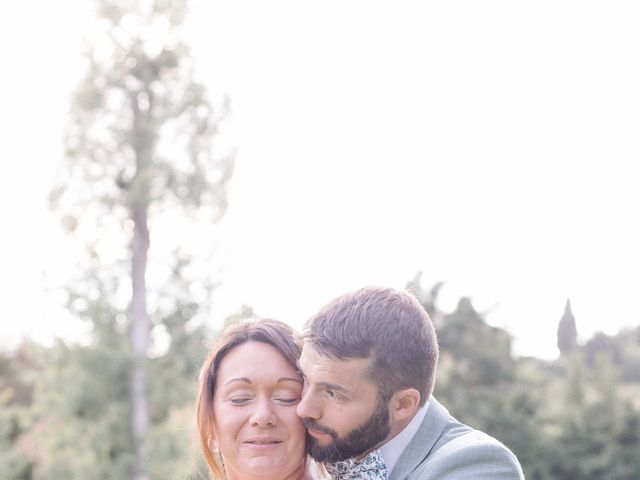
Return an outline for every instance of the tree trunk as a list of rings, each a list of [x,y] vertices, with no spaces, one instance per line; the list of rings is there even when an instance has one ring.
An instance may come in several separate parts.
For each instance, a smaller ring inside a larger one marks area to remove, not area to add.
[[[149,424],[147,352],[149,346],[151,327],[146,305],[146,284],[145,277],[147,258],[150,242],[147,221],[147,205],[132,207],[131,214],[134,221],[134,231],[132,243],[132,290],[131,313],[131,326],[130,335],[133,359],[130,394],[131,398],[131,430],[135,456],[132,474],[132,480],[148,480],[148,453],[147,436]]]

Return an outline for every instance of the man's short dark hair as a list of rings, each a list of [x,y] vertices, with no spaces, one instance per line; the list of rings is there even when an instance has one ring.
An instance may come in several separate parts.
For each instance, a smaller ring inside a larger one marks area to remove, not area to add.
[[[406,292],[380,287],[367,287],[339,296],[308,320],[303,338],[320,354],[339,359],[373,358],[369,373],[371,380],[378,385],[379,394],[387,402],[396,391],[406,388],[415,388],[421,395],[420,406],[423,406],[433,391],[438,355],[438,347],[434,327],[427,313],[415,297]]]

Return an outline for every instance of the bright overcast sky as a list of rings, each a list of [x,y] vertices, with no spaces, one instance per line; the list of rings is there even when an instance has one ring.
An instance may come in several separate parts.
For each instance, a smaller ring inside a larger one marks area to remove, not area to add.
[[[554,357],[555,333],[566,299],[570,298],[583,341],[598,329],[612,334],[621,327],[640,325],[640,248],[638,161],[640,157],[640,4],[636,1],[458,1],[454,2],[360,1],[194,1],[187,32],[196,57],[197,74],[213,95],[229,94],[233,113],[226,129],[226,141],[238,150],[228,213],[220,225],[221,286],[214,294],[216,321],[247,303],[260,313],[299,325],[336,294],[373,283],[401,288],[421,269],[425,286],[444,280],[442,308],[451,309],[460,295],[470,295],[492,324],[510,329],[516,340],[517,353]],[[25,332],[38,337],[70,334],[74,327],[62,314],[54,296],[44,293],[43,275],[52,275],[48,267],[65,263],[56,224],[46,211],[46,197],[53,171],[62,160],[62,136],[70,91],[80,78],[80,41],[88,23],[89,0],[72,0],[63,8],[56,2],[25,0],[13,3],[0,19],[0,53],[3,59],[0,104],[4,174],[0,176],[0,218],[3,224],[0,279],[4,318],[0,324],[0,338],[8,339]]]

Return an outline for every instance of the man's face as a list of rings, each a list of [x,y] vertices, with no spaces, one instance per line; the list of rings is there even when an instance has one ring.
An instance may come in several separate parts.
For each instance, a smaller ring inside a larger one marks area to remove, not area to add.
[[[303,419],[309,435],[309,452],[315,460],[332,462],[363,455],[372,450],[385,440],[390,430],[388,404],[380,399],[377,386],[367,377],[367,370],[372,360],[359,358],[343,360],[330,358],[319,353],[309,344],[305,343],[298,363],[304,378],[303,396],[297,408],[298,415]]]

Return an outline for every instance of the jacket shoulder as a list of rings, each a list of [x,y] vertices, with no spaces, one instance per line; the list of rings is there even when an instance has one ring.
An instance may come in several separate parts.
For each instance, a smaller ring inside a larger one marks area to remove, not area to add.
[[[443,443],[428,456],[408,478],[414,480],[430,479],[447,480],[483,479],[502,480],[525,480],[520,464],[514,454],[505,446],[497,440],[482,432],[469,429],[468,431]]]

